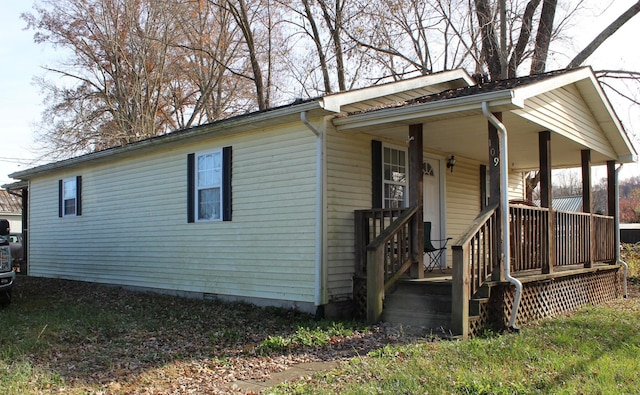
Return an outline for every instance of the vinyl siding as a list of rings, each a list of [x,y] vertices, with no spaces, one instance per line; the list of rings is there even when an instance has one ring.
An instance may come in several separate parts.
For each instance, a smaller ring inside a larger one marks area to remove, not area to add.
[[[451,243],[455,243],[458,239],[467,229],[480,212],[480,163],[463,158],[458,157],[453,172],[445,172],[446,192],[447,232],[446,237],[452,237]],[[448,254],[449,261],[448,264],[450,265],[451,254]]]
[[[354,272],[354,210],[371,208],[371,136],[338,133],[328,126],[326,141],[327,195],[327,233],[328,291],[329,299],[333,301],[351,298],[352,294],[352,280]]]
[[[314,303],[315,235],[315,167],[316,137],[307,129],[298,123],[259,133],[250,133],[188,145],[174,144],[145,155],[38,178],[31,181],[30,252],[30,274],[34,275],[191,292]],[[187,223],[187,154],[231,145],[233,150],[232,171],[232,222]],[[83,216],[69,218],[57,218],[57,180],[74,175],[83,176],[82,194]]]
[[[509,174],[509,200],[526,200],[526,195],[524,178],[524,174],[520,172],[510,171]]]
[[[603,133],[598,127],[598,124],[575,86],[569,85],[537,96],[526,101],[524,110],[513,111],[525,118],[538,123],[542,126],[562,135],[591,149],[612,157],[618,157]]]

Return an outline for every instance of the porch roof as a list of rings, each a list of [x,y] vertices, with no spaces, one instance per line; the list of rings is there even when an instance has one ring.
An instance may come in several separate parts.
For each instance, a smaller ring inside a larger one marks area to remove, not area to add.
[[[580,166],[580,150],[591,149],[592,164],[603,164],[612,159],[623,164],[637,160],[637,153],[590,68],[582,68],[573,70],[562,70],[539,75],[492,82],[448,90],[399,103],[391,103],[388,107],[355,112],[337,117],[332,121],[339,131],[371,134],[377,137],[405,141],[409,124],[424,123],[424,148],[471,159],[486,162],[488,157],[487,140],[487,121],[481,110],[482,103],[486,102],[492,112],[502,112],[502,121],[508,130],[510,167],[515,170],[530,170],[538,168],[538,133],[547,130],[552,132],[552,164],[554,168]]]

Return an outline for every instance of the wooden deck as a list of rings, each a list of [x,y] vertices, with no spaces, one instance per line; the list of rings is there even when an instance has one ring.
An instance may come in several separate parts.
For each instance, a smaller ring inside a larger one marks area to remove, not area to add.
[[[398,281],[415,288],[419,282],[426,286],[430,283],[451,284],[451,331],[466,337],[490,323],[500,326],[504,317],[509,316],[513,303],[512,285],[502,280],[501,223],[498,219],[497,204],[484,209],[452,247],[452,268],[422,272],[422,253],[423,241],[420,233],[422,217],[418,208],[361,210],[355,212],[356,254],[354,285],[354,301],[358,312],[365,310],[367,322],[377,322],[383,318],[383,309],[391,305],[385,295],[399,289],[393,285]],[[522,317],[523,322],[579,307],[593,301],[608,300],[619,293],[619,266],[615,261],[615,226],[613,217],[584,213],[566,213],[543,208],[511,205],[509,210],[511,275],[519,279],[524,287]]]
[[[534,269],[511,273],[515,278],[519,279],[522,283],[528,282],[541,281],[556,277],[561,277],[584,273],[595,272],[602,270],[609,270],[613,267],[619,267],[619,265],[615,265],[608,263],[597,262],[590,268],[586,268],[581,264],[577,264],[565,266],[556,266],[554,273],[548,274],[541,274],[539,270]],[[424,278],[406,278],[400,281],[419,282],[433,282],[452,281],[453,273],[452,267],[440,270],[436,269],[429,272],[425,270]],[[499,283],[495,281],[488,281],[488,283]]]

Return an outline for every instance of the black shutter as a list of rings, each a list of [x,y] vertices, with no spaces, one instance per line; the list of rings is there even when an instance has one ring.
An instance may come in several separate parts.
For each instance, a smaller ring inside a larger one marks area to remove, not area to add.
[[[187,220],[189,224],[195,222],[195,155],[196,154],[192,153],[187,155]]]
[[[58,185],[58,204],[59,208],[58,213],[59,217],[63,217],[63,201],[62,203],[63,197],[63,180],[59,180]]]
[[[82,213],[82,198],[81,200],[82,192],[82,176],[77,176],[76,179],[76,215],[81,217]]]
[[[372,140],[371,144],[372,150],[372,208],[383,208],[382,199],[383,194],[382,187],[382,141]]]
[[[223,221],[231,221],[232,217],[232,185],[231,181],[232,177],[232,146],[223,147],[222,156],[222,163],[223,167],[222,169],[223,185],[222,192],[223,194],[222,199],[223,209],[222,216]]]

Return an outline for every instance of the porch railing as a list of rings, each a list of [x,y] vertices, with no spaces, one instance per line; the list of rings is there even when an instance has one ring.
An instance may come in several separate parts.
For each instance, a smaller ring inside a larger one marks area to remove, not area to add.
[[[573,212],[553,211],[554,223],[554,230],[550,230],[549,219],[549,210],[544,208],[510,205],[511,247],[512,271],[539,270],[549,255],[549,242],[548,231],[554,232],[555,242],[555,267],[567,266],[579,264],[588,265],[594,262],[606,262],[615,260],[615,226],[613,217],[586,213]]]
[[[549,209],[519,205],[511,205],[509,209],[510,220],[510,224],[512,271],[520,271],[537,269],[541,269],[543,260],[548,259],[549,239],[548,235],[549,229]]]
[[[412,264],[412,242],[411,231],[417,218],[418,207],[403,209],[394,209],[362,210],[356,211],[356,274],[366,274],[367,282],[366,298],[367,302],[367,319],[370,323],[379,321],[382,311],[382,305],[385,293]]]
[[[523,271],[542,270],[544,262],[549,259],[549,232],[554,232],[555,242],[554,260],[556,266],[566,266],[579,264],[588,265],[594,262],[613,262],[615,258],[615,226],[613,217],[584,213],[553,211],[554,229],[549,226],[549,209],[517,205],[511,205],[509,209],[510,223],[510,238],[511,271],[515,273]],[[501,255],[497,222],[497,204],[484,210],[474,221],[465,233],[452,247],[453,252],[452,329],[466,335],[468,328],[468,303],[484,282],[491,277],[493,269],[497,267]]]
[[[606,262],[615,260],[615,226],[613,217],[586,213],[554,212],[556,227],[556,266],[564,266],[576,264],[589,264],[593,262]]]
[[[380,209],[358,210],[355,211],[355,271],[356,275],[362,276],[366,275],[366,263],[367,245],[379,235],[397,219],[406,209],[402,208],[385,209],[379,208]]]

